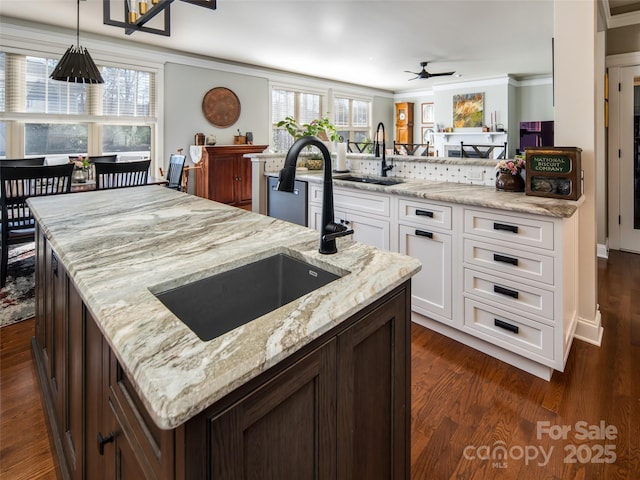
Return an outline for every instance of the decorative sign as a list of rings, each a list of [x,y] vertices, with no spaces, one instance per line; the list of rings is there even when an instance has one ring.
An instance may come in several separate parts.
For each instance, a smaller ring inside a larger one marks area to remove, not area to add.
[[[525,154],[526,184],[525,191],[527,195],[577,200],[582,194],[581,149],[576,147],[526,147]]]

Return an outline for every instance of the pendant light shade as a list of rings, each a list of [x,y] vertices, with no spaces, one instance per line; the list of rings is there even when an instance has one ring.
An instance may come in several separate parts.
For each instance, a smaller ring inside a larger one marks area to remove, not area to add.
[[[86,48],[71,45],[60,60],[50,76],[54,80],[79,83],[102,84],[104,81],[97,66],[95,64]]]
[[[87,50],[79,45],[79,8],[80,0],[77,0],[77,46],[70,46],[57,64],[50,77],[54,80],[78,83],[100,84],[105,83],[98,68]]]

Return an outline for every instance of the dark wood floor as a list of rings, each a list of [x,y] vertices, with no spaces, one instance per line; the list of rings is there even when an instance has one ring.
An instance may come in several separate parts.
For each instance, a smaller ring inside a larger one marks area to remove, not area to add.
[[[539,379],[419,326],[413,325],[412,357],[412,480],[464,479],[572,479],[635,480],[640,478],[640,255],[612,252],[609,259],[598,262],[599,300],[605,332],[601,348],[575,340],[564,374],[556,372],[550,382]],[[0,329],[0,476],[3,480],[55,478],[55,460],[51,455],[28,341],[33,333],[33,320]],[[582,439],[580,434],[587,430],[594,436],[604,437],[598,430],[603,421],[610,438]],[[538,434],[544,425],[552,434],[568,428],[565,438],[553,439],[545,432]]]

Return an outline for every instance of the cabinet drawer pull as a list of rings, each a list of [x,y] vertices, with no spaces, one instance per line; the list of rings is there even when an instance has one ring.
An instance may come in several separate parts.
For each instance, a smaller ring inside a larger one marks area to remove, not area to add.
[[[509,296],[517,300],[519,296],[519,292],[514,290],[508,289],[504,287],[498,285],[494,285],[494,292]]]
[[[515,325],[512,325],[496,318],[494,318],[494,325],[496,326],[512,332],[516,334],[518,334],[519,330],[519,327]]]
[[[114,434],[113,432],[109,433],[110,434],[103,438],[101,432],[98,432],[98,437],[97,435],[99,453],[100,455],[104,455],[104,445],[108,443],[112,443],[114,440]]]
[[[416,229],[415,231],[415,235],[425,237],[432,239],[433,238],[433,234],[434,233]]]
[[[432,218],[434,217],[434,213],[432,211],[428,211],[419,209],[416,209],[415,214],[418,216],[426,216]]]
[[[511,225],[499,223],[494,222],[493,227],[494,230],[498,230],[509,231],[516,234],[518,233],[518,226]]]
[[[494,261],[511,264],[511,265],[518,266],[518,259],[516,258],[506,256],[498,254],[494,254],[493,257]]]

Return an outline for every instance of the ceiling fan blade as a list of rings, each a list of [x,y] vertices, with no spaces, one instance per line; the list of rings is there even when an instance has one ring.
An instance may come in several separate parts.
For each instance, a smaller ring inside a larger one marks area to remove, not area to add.
[[[414,75],[420,75],[420,73],[419,72],[405,71],[403,72],[408,73],[410,73]]]
[[[440,73],[430,74],[429,75],[433,77],[434,76],[445,76],[452,75],[456,72],[454,71],[450,71],[452,72],[444,72]]]

